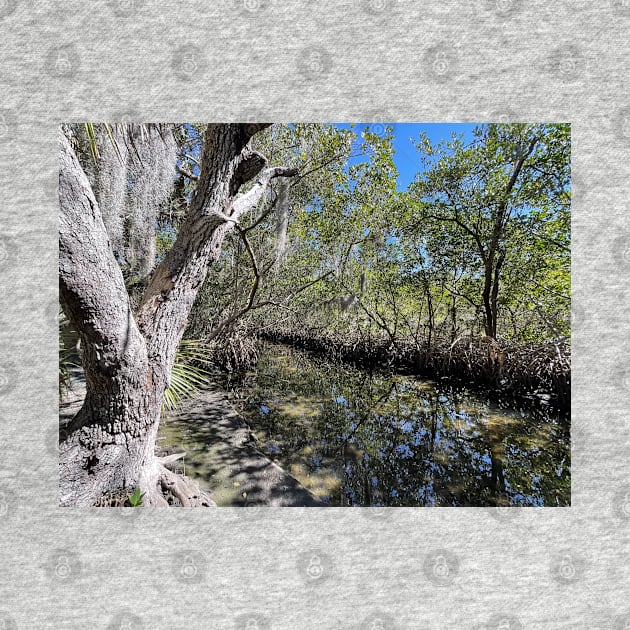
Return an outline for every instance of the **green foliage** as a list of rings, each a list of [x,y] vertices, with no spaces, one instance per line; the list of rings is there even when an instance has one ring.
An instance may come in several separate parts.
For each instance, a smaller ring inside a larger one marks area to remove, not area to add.
[[[383,134],[324,125],[274,125],[253,139],[271,163],[298,168],[300,174],[291,181],[286,253],[279,268],[273,265],[276,214],[273,208],[275,191],[262,201],[258,214],[269,212],[249,237],[262,275],[257,302],[271,306],[249,313],[260,328],[291,325],[379,336],[391,340],[453,339],[460,334],[480,335],[488,325],[486,307],[495,309],[497,336],[525,341],[558,338],[569,335],[570,239],[570,131],[568,125],[499,124],[478,126],[469,144],[456,135],[434,146],[425,135],[417,139],[419,175],[407,191],[397,191],[392,131],[388,127]],[[244,303],[253,281],[251,262],[237,233],[227,243],[217,273],[208,279],[194,312],[195,334],[202,335]],[[524,160],[513,182],[512,177],[520,160]]]
[[[178,407],[184,400],[189,398],[205,387],[209,385],[209,373],[204,366],[208,366],[212,356],[211,349],[204,342],[194,339],[183,339],[180,343],[176,355],[176,359],[171,373],[170,382],[164,394],[163,409],[171,411]]]
[[[298,168],[299,174],[290,180],[286,249],[280,262],[275,257],[281,211],[276,206],[279,184],[276,180],[255,210],[241,221],[249,249],[240,231],[232,230],[195,303],[186,335],[195,338],[212,338],[223,324],[246,307],[256,278],[258,288],[246,319],[258,330],[289,327],[327,331],[390,342],[449,342],[462,335],[482,336],[489,325],[487,309],[494,309],[496,337],[529,342],[569,338],[570,329],[570,127],[564,124],[486,124],[477,126],[472,142],[456,135],[435,144],[425,135],[416,139],[418,175],[407,191],[397,190],[392,128],[378,134],[369,128],[342,129],[330,124],[275,124],[254,136],[254,147],[266,156],[269,164]],[[180,178],[177,210],[158,227],[158,257],[164,256],[175,240],[181,210],[196,184]],[[181,167],[197,174],[203,125],[177,127]],[[232,334],[233,323],[223,333]]]
[[[132,507],[140,507],[143,505],[142,500],[144,495],[141,491],[140,487],[136,487],[131,495],[129,495],[128,500]]]
[[[570,238],[570,218],[568,200],[570,192],[570,141],[568,125],[491,124],[478,126],[475,131],[475,140],[467,146],[458,136],[433,146],[425,135],[417,143],[424,169],[410,188],[406,205],[406,235],[435,271],[439,271],[441,289],[473,309],[476,318],[482,313],[485,321],[490,291],[496,285],[497,294],[493,299],[500,334],[521,339],[569,336]]]

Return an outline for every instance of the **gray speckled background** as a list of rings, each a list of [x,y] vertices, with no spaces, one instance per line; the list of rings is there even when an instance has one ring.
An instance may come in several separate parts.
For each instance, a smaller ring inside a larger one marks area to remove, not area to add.
[[[622,630],[630,627],[630,480],[628,476],[630,383],[628,325],[630,142],[630,4],[625,0],[595,2],[483,0],[460,3],[410,0],[320,1],[247,0],[194,2],[125,0],[70,2],[0,0],[0,272],[3,299],[0,311],[0,628],[101,629],[243,628],[554,629]],[[573,123],[574,204],[573,507],[562,509],[404,509],[376,511],[333,509],[249,509],[134,511],[129,518],[109,511],[57,509],[57,379],[56,352],[57,273],[56,126],[60,121],[123,119],[154,121],[352,120],[402,121],[563,120]]]

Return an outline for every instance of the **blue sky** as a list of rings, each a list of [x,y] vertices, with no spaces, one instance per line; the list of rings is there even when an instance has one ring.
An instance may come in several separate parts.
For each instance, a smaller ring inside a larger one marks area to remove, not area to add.
[[[394,160],[399,173],[397,184],[398,190],[405,190],[422,168],[418,154],[411,139],[416,140],[422,132],[425,132],[434,145],[443,139],[451,139],[451,133],[464,134],[464,140],[470,141],[473,137],[472,132],[477,123],[374,123],[370,126],[374,129],[375,124],[381,127],[388,125],[393,127],[394,139],[393,144],[395,152]],[[368,123],[355,123],[354,131],[358,136]],[[351,123],[334,123],[337,127],[349,129]]]

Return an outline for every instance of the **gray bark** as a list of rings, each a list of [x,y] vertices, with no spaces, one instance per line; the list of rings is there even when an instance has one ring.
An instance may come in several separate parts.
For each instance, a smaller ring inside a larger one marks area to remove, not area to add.
[[[60,168],[60,297],[65,313],[80,334],[87,387],[86,398],[82,409],[60,437],[60,504],[84,505],[90,498],[108,491],[112,483],[124,489],[135,482],[148,455],[150,415],[145,412],[150,403],[144,388],[148,371],[146,345],[135,323],[121,272],[115,260],[101,214],[88,181],[66,137],[61,133]]]
[[[67,138],[60,133],[60,297],[64,311],[81,336],[86,383],[86,398],[81,410],[60,436],[60,504],[89,507],[106,495],[130,494],[137,485],[145,492],[145,505],[165,505],[160,489],[167,488],[186,505],[200,505],[208,502],[196,489],[185,485],[156,461],[154,450],[163,396],[193,302],[210,266],[218,258],[225,235],[243,215],[255,206],[273,177],[294,175],[293,170],[276,167],[263,170],[265,158],[249,148],[250,137],[263,126],[229,124],[209,126],[206,132],[198,188],[174,246],[153,274],[138,310],[134,315],[94,194]],[[240,185],[259,175],[248,192],[239,194]]]
[[[277,204],[276,238],[275,249],[275,266],[276,272],[279,271],[284,261],[287,247],[287,237],[289,208],[288,204],[289,196],[289,186],[287,180],[282,180],[279,186]]]

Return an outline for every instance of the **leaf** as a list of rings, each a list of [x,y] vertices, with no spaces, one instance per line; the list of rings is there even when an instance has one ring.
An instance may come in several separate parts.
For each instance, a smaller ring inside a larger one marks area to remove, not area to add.
[[[136,487],[133,492],[129,497],[129,501],[133,507],[138,507],[142,506],[142,502],[143,494],[140,489],[140,487]]]
[[[176,359],[171,372],[170,383],[164,394],[163,409],[172,411],[186,399],[191,397],[203,388],[209,385],[209,372],[195,363],[207,366],[211,362],[212,353],[207,344],[200,340],[192,339],[185,339],[180,342],[176,355]]]
[[[84,126],[86,134],[91,155],[93,160],[97,165],[99,156],[98,150],[95,130],[94,123],[85,123]]]

